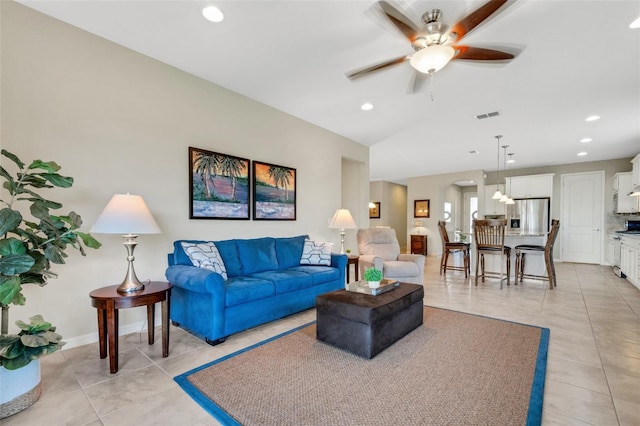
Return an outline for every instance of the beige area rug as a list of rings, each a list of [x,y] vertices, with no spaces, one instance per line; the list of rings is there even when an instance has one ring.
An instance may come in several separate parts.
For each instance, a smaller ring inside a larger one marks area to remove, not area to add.
[[[223,424],[264,425],[540,425],[549,330],[536,327],[442,309],[424,307],[424,324],[369,361],[316,340],[314,324],[307,325],[183,374],[174,378],[186,392]]]

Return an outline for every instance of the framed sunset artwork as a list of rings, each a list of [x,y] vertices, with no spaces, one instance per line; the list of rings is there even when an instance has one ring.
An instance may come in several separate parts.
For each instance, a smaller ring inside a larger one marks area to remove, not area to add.
[[[189,147],[190,219],[250,219],[249,187],[250,177],[250,160],[238,157],[197,148]]]
[[[288,167],[255,161],[253,161],[253,220],[296,220],[296,169]]]

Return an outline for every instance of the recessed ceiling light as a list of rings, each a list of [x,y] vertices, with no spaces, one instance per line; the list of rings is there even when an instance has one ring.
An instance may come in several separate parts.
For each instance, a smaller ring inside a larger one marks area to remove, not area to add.
[[[595,121],[600,119],[600,116],[596,115],[591,115],[586,118],[585,121],[590,122]]]
[[[576,155],[579,156],[585,156],[589,153],[582,151],[584,152],[580,152]]]
[[[584,138],[580,140],[580,143],[588,143],[592,141],[592,139],[590,138]]]
[[[365,111],[368,111],[373,109],[373,105],[372,104],[367,102],[361,105],[361,109]]]
[[[640,17],[637,17],[629,26],[629,28],[634,29],[640,28]]]
[[[208,20],[216,23],[220,22],[224,19],[224,15],[223,14],[217,7],[213,6],[206,6],[202,11],[203,16]]]

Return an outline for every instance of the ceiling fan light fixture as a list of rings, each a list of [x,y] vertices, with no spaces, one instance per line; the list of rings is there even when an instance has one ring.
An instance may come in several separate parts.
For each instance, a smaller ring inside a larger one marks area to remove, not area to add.
[[[446,45],[431,45],[420,50],[413,54],[410,60],[411,66],[418,71],[425,74],[432,74],[443,68],[453,57],[455,53],[455,49],[453,47]]]

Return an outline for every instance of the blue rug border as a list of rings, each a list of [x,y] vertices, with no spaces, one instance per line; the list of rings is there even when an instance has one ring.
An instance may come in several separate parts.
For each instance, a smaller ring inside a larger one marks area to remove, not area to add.
[[[541,425],[548,350],[550,335],[550,329],[543,327],[488,316],[428,305],[423,306],[434,308],[506,322],[540,329],[541,333],[528,410],[526,426],[532,426]],[[241,424],[220,407],[208,398],[187,380],[188,376],[218,363],[292,333],[316,323],[314,320],[242,349],[200,366],[174,377],[174,381],[197,403],[223,425],[228,426],[241,426]]]

